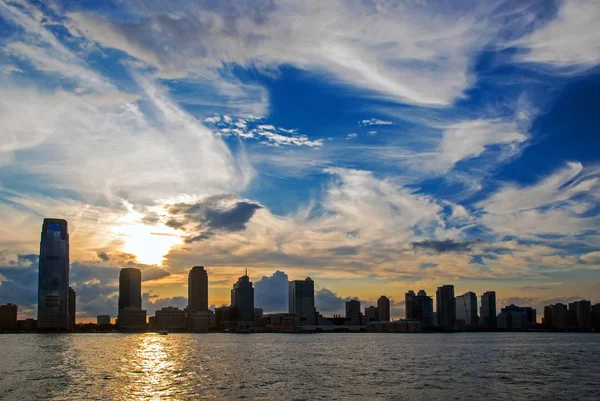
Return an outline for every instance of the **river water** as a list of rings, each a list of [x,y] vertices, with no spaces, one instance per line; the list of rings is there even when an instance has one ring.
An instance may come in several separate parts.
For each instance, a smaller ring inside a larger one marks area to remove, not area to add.
[[[398,334],[362,333],[320,334],[171,334],[164,336],[153,334],[100,334],[0,335],[0,400],[193,400],[198,399],[341,400],[345,399],[392,400],[600,400],[600,334],[532,333]]]

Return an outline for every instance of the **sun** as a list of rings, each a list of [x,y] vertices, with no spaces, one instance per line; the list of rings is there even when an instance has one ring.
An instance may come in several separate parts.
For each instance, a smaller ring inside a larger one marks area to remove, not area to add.
[[[161,265],[163,258],[171,249],[175,245],[181,244],[182,239],[179,233],[173,229],[160,224],[146,224],[141,221],[143,215],[130,209],[129,213],[123,218],[119,222],[113,229],[124,242],[123,251],[135,255],[138,261],[144,264]]]

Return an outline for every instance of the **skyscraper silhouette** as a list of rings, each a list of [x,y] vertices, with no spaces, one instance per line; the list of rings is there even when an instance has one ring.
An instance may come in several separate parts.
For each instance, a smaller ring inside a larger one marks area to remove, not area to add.
[[[289,312],[302,318],[306,318],[310,315],[315,313],[314,288],[314,282],[309,276],[304,280],[289,281]]]
[[[231,306],[236,308],[238,312],[238,316],[239,320],[247,322],[253,322],[254,318],[254,291],[251,280],[250,281],[246,271],[245,275],[239,278],[237,282],[235,283],[231,292]]]
[[[385,296],[381,296],[378,300],[377,302],[377,306],[378,320],[383,321],[390,321],[390,303],[389,299]]]
[[[70,323],[69,325],[71,330],[75,330],[76,320],[76,292],[70,287],[69,286],[68,299],[68,304]]]
[[[454,285],[444,285],[437,288],[436,297],[436,314],[438,327],[442,330],[448,332],[453,332],[456,321],[456,305],[454,293]]]
[[[44,330],[69,330],[71,325],[69,314],[69,238],[67,221],[62,219],[45,218],[43,222],[40,245],[38,295],[38,328]]]
[[[141,309],[142,304],[141,295],[141,271],[136,268],[124,268],[120,270],[119,279],[119,298],[118,305],[119,309],[117,322],[120,329],[137,330],[145,328],[146,324],[146,311]]]
[[[489,291],[484,293],[481,297],[480,311],[479,324],[481,328],[493,330],[497,328],[496,298],[496,294],[495,291]]]
[[[456,297],[456,319],[462,321],[462,325],[463,324],[468,327],[476,327],[478,324],[477,297],[475,293],[469,291],[462,295]]]
[[[188,312],[191,313],[203,311],[208,311],[208,280],[207,273],[203,266],[194,266],[190,271],[188,277]]]

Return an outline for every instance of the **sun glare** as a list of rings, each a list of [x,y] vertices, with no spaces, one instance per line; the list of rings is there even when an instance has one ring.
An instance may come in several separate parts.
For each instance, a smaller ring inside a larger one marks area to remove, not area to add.
[[[139,262],[145,264],[150,264],[161,265],[163,257],[168,253],[173,246],[181,243],[181,237],[176,231],[163,225],[151,225],[142,223],[140,214],[134,211],[131,211],[120,223],[115,229],[118,234],[124,241],[123,251],[135,255]]]

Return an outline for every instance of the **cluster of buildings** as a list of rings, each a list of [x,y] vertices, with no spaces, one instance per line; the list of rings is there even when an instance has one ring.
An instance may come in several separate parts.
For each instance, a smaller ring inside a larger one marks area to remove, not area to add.
[[[416,292],[410,290],[405,295],[405,319],[391,321],[389,297],[383,296],[379,298],[376,305],[362,308],[359,300],[348,300],[345,304],[345,316],[324,317],[315,307],[315,285],[312,279],[288,281],[288,313],[265,314],[254,305],[254,288],[246,272],[232,287],[230,305],[210,310],[208,300],[208,275],[203,266],[194,266],[188,274],[188,304],[186,308],[164,307],[148,318],[147,311],[142,309],[141,271],[136,268],[122,268],[119,274],[118,315],[114,326],[109,315],[99,315],[93,329],[131,331],[161,330],[195,332],[218,331],[247,332],[266,331],[289,332],[350,331],[403,332],[440,331],[444,332],[465,331],[529,330],[536,329],[563,331],[600,331],[600,304],[591,305],[590,301],[582,300],[565,305],[560,303],[545,307],[541,326],[537,323],[536,309],[512,305],[506,306],[497,314],[495,291],[488,291],[481,295],[479,305],[476,294],[471,291],[455,297],[454,285],[444,285],[437,288],[435,301],[423,290]],[[75,329],[76,293],[69,285],[69,238],[67,222],[61,219],[43,219],[40,245],[37,319],[17,320],[17,304],[0,305],[0,332],[71,331]]]

